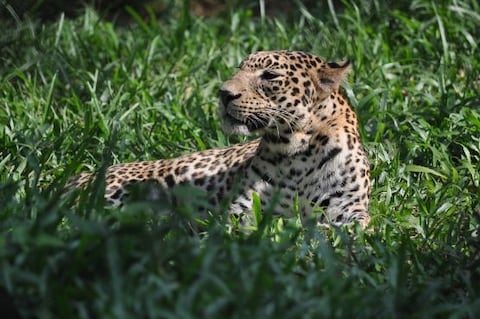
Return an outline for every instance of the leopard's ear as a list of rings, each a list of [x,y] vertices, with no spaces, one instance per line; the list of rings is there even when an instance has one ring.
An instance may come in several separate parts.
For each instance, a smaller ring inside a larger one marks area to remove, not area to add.
[[[334,62],[327,62],[325,66],[320,69],[319,76],[320,87],[325,91],[329,92],[337,90],[342,82],[345,81],[351,68],[351,64],[349,60],[340,63]]]

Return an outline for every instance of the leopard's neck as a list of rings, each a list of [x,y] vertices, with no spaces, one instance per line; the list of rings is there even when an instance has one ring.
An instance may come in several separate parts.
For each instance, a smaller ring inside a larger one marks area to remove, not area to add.
[[[268,134],[263,136],[260,142],[259,148],[260,152],[270,154],[276,155],[291,156],[301,153],[305,152],[308,150],[313,131],[306,132],[300,131],[289,134],[280,134],[276,135],[272,134]]]

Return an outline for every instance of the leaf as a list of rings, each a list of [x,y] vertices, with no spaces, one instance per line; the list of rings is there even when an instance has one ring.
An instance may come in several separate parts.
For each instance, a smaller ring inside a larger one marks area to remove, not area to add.
[[[434,170],[434,169],[419,165],[418,165],[411,164],[406,166],[406,171],[409,172],[413,172],[429,174],[434,175],[446,180],[447,178],[448,177],[444,175]]]
[[[55,247],[59,248],[64,246],[64,242],[59,238],[45,233],[42,233],[37,237],[35,241],[36,245],[40,246]]]
[[[259,195],[256,193],[252,193],[253,206],[253,210],[255,221],[257,226],[260,225],[261,221],[262,221],[261,202]]]

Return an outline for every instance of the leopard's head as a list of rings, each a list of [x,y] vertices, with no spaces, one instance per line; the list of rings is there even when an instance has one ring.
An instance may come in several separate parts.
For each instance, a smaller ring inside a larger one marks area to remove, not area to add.
[[[316,108],[320,107],[322,101],[329,97],[332,92],[336,91],[341,83],[346,77],[350,68],[349,62],[341,63],[332,63],[310,54],[298,51],[262,51],[251,54],[241,62],[238,72],[221,86],[219,106],[224,132],[234,134],[248,134],[254,132],[262,134],[269,133],[277,133],[288,134],[304,129],[312,120],[312,115]]]

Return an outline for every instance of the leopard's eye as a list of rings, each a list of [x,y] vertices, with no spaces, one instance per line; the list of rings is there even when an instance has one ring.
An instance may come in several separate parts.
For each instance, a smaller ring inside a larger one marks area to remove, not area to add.
[[[261,74],[261,78],[264,80],[271,80],[276,78],[280,76],[280,74],[269,71],[265,71]]]

